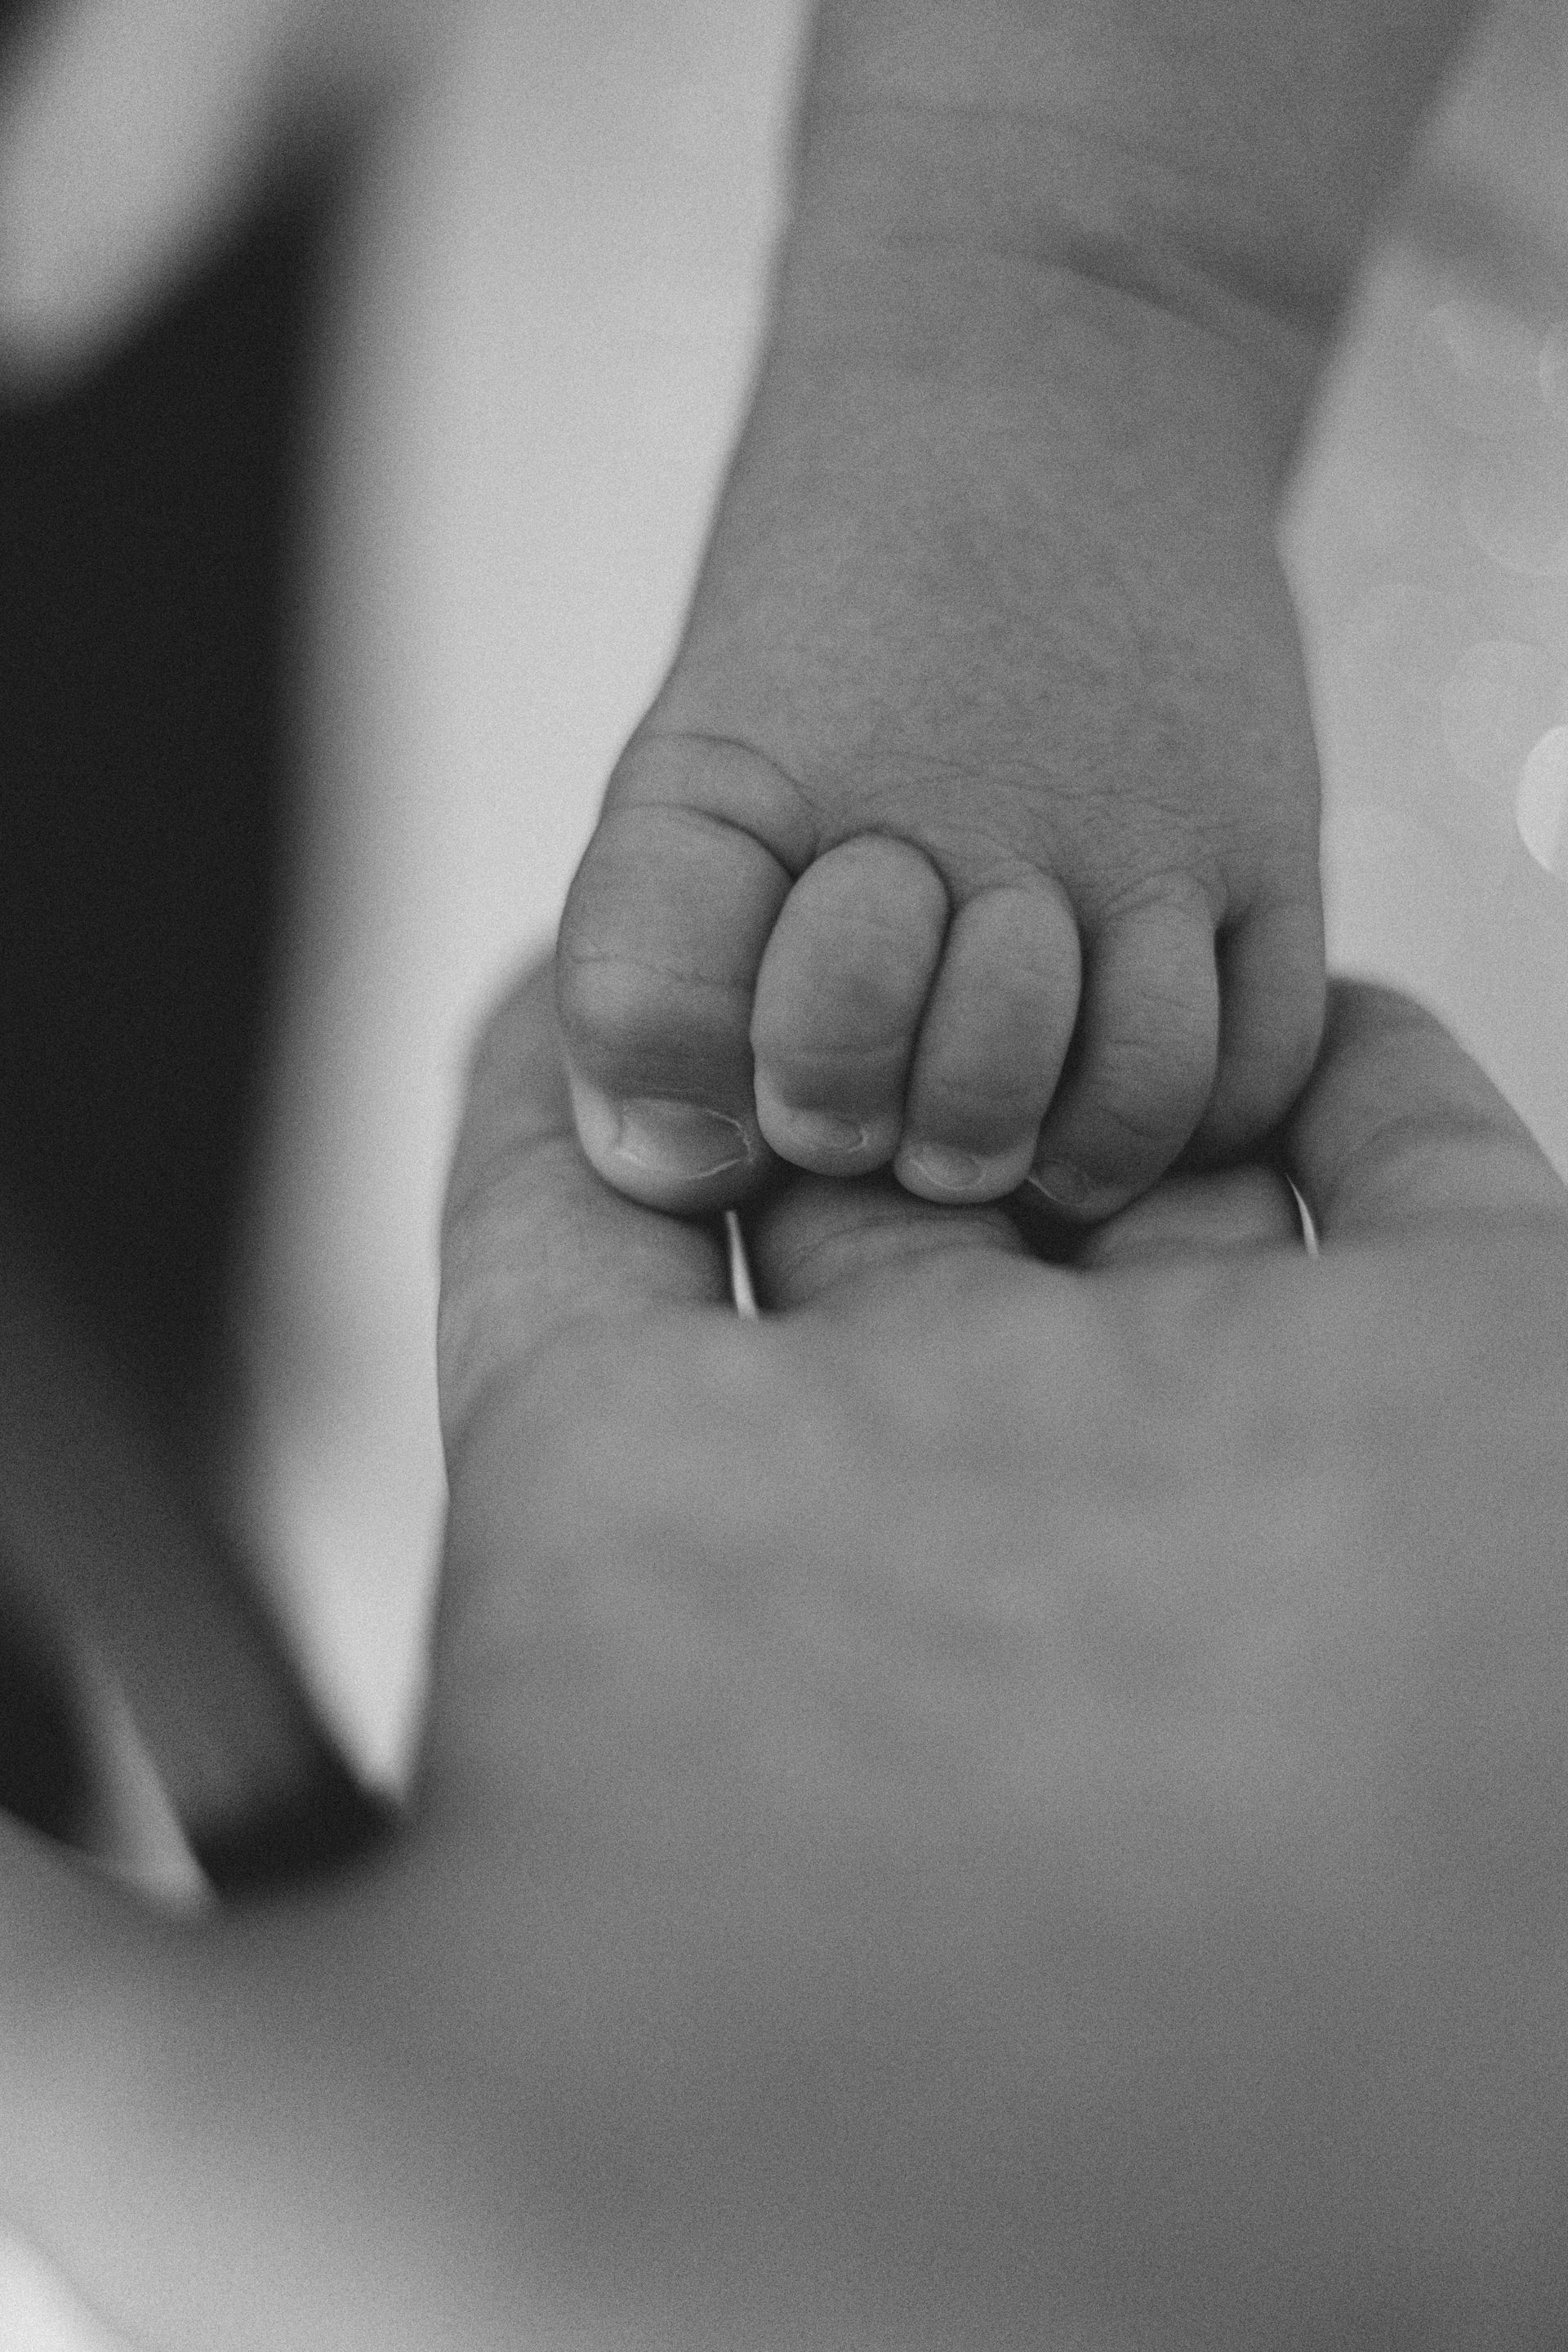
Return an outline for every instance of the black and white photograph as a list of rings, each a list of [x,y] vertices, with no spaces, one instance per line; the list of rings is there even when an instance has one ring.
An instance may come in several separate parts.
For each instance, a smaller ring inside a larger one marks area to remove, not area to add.
[[[1568,0],[0,0],[0,2352],[1568,2352]]]

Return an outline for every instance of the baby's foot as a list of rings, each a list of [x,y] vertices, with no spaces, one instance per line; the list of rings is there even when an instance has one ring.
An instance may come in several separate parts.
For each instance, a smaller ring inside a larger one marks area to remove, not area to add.
[[[1294,620],[1273,550],[1274,455],[1240,362],[1194,330],[1104,289],[1076,287],[1029,365],[829,363],[775,352],[748,425],[674,670],[620,762],[568,901],[559,950],[559,1004],[584,1150],[617,1188],[662,1208],[705,1209],[742,1197],[776,1155],[805,1169],[847,1176],[890,1165],[909,1190],[942,1202],[998,1199],[1030,1176],[1068,1213],[1101,1216],[1152,1183],[1184,1149],[1217,1155],[1257,1137],[1282,1111],[1312,1061],[1323,996],[1315,762]]]

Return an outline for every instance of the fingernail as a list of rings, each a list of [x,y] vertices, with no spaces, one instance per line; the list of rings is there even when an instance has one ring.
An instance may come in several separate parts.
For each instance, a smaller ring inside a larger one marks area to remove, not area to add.
[[[750,1157],[743,1128],[738,1120],[700,1105],[670,1099],[639,1098],[622,1104],[616,1148],[623,1156],[652,1173],[697,1179],[709,1177],[746,1164]]]
[[[983,1181],[989,1163],[979,1155],[959,1148],[924,1142],[909,1154],[906,1171],[943,1192],[967,1192],[975,1189]]]
[[[803,1152],[827,1157],[846,1157],[861,1150],[868,1141],[868,1129],[858,1121],[829,1113],[790,1111],[785,1119],[776,1122],[785,1129],[791,1147]]]
[[[890,1159],[896,1137],[896,1116],[883,1116],[868,1124],[845,1115],[798,1107],[786,1099],[773,1084],[765,1067],[755,1074],[755,1098],[762,1129],[772,1148],[786,1160],[819,1173],[844,1173],[846,1163],[855,1162],[856,1170]]]
[[[1078,1215],[1085,1212],[1094,1189],[1080,1171],[1066,1163],[1047,1162],[1031,1170],[1026,1180],[1027,1185],[1040,1194],[1050,1207],[1064,1214]]]
[[[924,1142],[900,1154],[895,1171],[906,1188],[927,1197],[997,1199],[1016,1190],[1028,1171],[1026,1148],[993,1155],[980,1155],[960,1148]]]
[[[573,1089],[580,1136],[591,1159],[618,1157],[659,1178],[697,1181],[748,1164],[752,1157],[745,1130],[739,1120],[702,1105],[672,1098],[633,1098],[619,1104],[581,1083]]]

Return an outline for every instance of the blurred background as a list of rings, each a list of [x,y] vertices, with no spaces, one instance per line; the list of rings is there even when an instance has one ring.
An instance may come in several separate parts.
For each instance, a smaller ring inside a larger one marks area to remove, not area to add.
[[[443,1500],[433,1355],[437,1212],[470,1034],[510,969],[547,940],[612,761],[670,655],[760,328],[804,5],[795,0],[584,0],[567,11],[498,1],[81,0],[0,13],[0,1779],[34,1819],[76,1833],[182,1900],[204,1883],[175,1821],[232,1799],[219,1738],[159,1721],[158,1617],[216,1557],[234,1587],[213,1640],[266,1646],[244,1593],[258,1589],[356,1774],[395,1792],[408,1759]],[[1501,7],[1455,85],[1371,259],[1282,525],[1314,677],[1327,796],[1324,851],[1333,962],[1409,986],[1450,1020],[1568,1172],[1568,18],[1555,0]],[[0,2343],[7,2352],[102,2352],[106,2340],[29,2250],[0,2240]],[[116,1620],[114,1570],[139,1545],[147,1615]],[[69,1588],[92,1636],[85,1668],[49,1608]]]

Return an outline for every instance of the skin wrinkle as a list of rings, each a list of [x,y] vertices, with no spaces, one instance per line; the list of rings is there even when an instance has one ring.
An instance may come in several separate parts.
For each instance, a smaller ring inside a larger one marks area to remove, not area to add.
[[[932,1255],[967,1248],[989,1254],[1001,1243],[1022,1260],[1026,1246],[1003,1211],[981,1212],[933,1208],[928,1220],[916,1217],[910,1197],[888,1186],[869,1183],[839,1228],[816,1223],[809,1242],[791,1246],[774,1232],[768,1251],[753,1259],[762,1304],[768,1307],[784,1297],[797,1301],[831,1288],[846,1261],[871,1271],[879,1264],[902,1265],[929,1251]],[[879,1240],[876,1213],[879,1202],[886,1209]]]
[[[872,743],[868,743],[868,746],[865,746],[865,751],[871,757],[875,757],[875,740],[872,740]]]
[[[662,963],[624,949],[584,949],[574,944],[562,951],[562,967],[569,971],[622,968],[641,971],[665,979],[679,979],[684,988],[730,995],[745,992],[745,982],[716,977],[683,967]]]
[[[816,850],[798,863],[781,855],[776,847],[753,824],[669,797],[627,796],[617,801],[614,813],[616,816],[653,810],[680,824],[688,822],[696,829],[748,839],[765,853],[781,870],[795,879],[805,866],[815,861]]]
[[[979,230],[903,224],[882,230],[879,242],[885,251],[978,254],[1016,263],[1026,276],[1040,281],[1057,273],[1141,303],[1227,343],[1247,369],[1296,402],[1301,378],[1332,326],[1344,293],[1325,267],[1321,276],[1233,257],[1228,268],[1201,255],[1202,202],[1194,213],[1190,257],[1155,236],[1139,237],[1131,227],[1098,228],[1066,218],[1053,225],[1043,216],[1051,199],[1043,193],[1016,206],[1025,220],[999,219],[993,205]],[[1136,172],[1152,163],[1165,169],[1172,184],[1204,194],[1237,196],[1235,179],[1188,164],[1145,144],[1140,152],[1117,136],[1090,136],[1068,120],[1032,110],[959,104],[821,100],[814,110],[817,121],[836,127],[876,121],[984,127],[1004,121],[1041,130],[1043,144],[1063,130],[1096,162],[1110,148]],[[1281,257],[1303,251],[1299,221],[1260,222]],[[801,175],[800,218],[813,225],[814,207],[809,168]],[[1146,195],[1141,210],[1152,221],[1171,222],[1171,212]],[[834,234],[851,241],[856,232],[837,213],[828,215]],[[1053,194],[1058,202],[1072,184],[1065,173]],[[1261,352],[1255,320],[1267,322]]]
[[[1059,272],[1070,279],[1098,288],[1226,342],[1246,371],[1278,394],[1300,397],[1299,374],[1306,362],[1292,351],[1289,364],[1268,364],[1260,358],[1256,334],[1249,337],[1231,314],[1232,304],[1223,298],[1205,299],[1202,274],[1161,269],[1159,247],[1143,254],[1130,235],[1066,232],[1056,250],[1031,241],[1016,242],[992,230],[978,248],[994,258],[1020,263],[1027,276],[1039,278]],[[965,239],[903,231],[889,240],[890,249],[906,254],[972,250]],[[1292,311],[1282,298],[1263,307],[1277,310],[1280,325],[1292,324]]]
[[[1035,111],[1065,115],[1063,136],[1088,150],[1072,176],[1092,185],[1096,152],[1112,149],[1137,173],[1141,154],[1161,159],[1167,184],[1153,188],[1168,208],[1185,189],[1214,184],[1213,158],[1221,157],[1233,194],[1215,227],[1289,264],[1316,243],[1338,282],[1349,278],[1362,220],[1380,201],[1411,132],[1481,10],[1475,0],[1373,12],[1354,0],[1263,12],[1247,5],[1144,5],[973,7],[965,13],[880,0],[828,0],[820,26],[810,99],[828,105],[858,96],[892,113],[903,106],[959,115],[978,97],[981,121],[1007,121],[988,104],[1026,86],[1042,93]]]
[[[1177,352],[1188,365],[1201,348],[1211,369],[1221,349],[1226,355],[1222,373],[1239,434],[1256,435],[1267,449],[1269,481],[1282,481],[1291,461],[1300,386],[1290,396],[1287,415],[1273,375],[1237,357],[1238,346],[1193,329],[1173,312],[1146,303],[1129,310],[1113,290],[1066,269],[1023,271],[1035,299],[1020,301],[1016,284],[991,285],[973,257],[952,283],[909,271],[910,289],[924,288],[928,310],[867,311],[865,279],[886,279],[890,247],[863,248],[847,288],[857,299],[854,311],[817,303],[826,313],[818,319],[805,297],[783,299],[772,348],[796,378],[796,398],[825,375],[875,400],[894,382],[926,402],[939,433],[947,411],[961,404],[973,437],[976,407],[989,402],[998,440],[1017,424],[1012,411],[1023,401],[1034,410],[1048,396],[1064,415],[1082,400],[1077,377],[1090,362],[1102,372],[1118,358],[1126,376],[1147,356],[1148,335],[1155,328],[1183,330]],[[1142,428],[1102,415],[1106,460],[1116,465],[1115,479],[1101,486],[1114,499],[1155,461],[1142,447]],[[1159,353],[1162,375],[1170,376],[1175,354],[1162,341]],[[984,451],[975,448],[970,476],[983,480]],[[868,318],[879,324],[889,340],[868,342]],[[839,263],[857,248],[839,240]],[[818,258],[814,283],[824,277]]]
[[[692,801],[680,802],[660,795],[645,795],[629,784],[623,805],[663,808],[701,815],[733,831],[747,835],[795,877],[820,854],[816,827],[820,821],[807,787],[773,755],[744,736],[657,723],[657,714],[640,729],[621,765],[647,742],[677,748],[692,745],[721,751],[739,751],[768,771],[786,787],[810,833],[796,835],[796,842],[805,841],[804,851],[793,844],[787,852],[743,819],[693,806]]]

